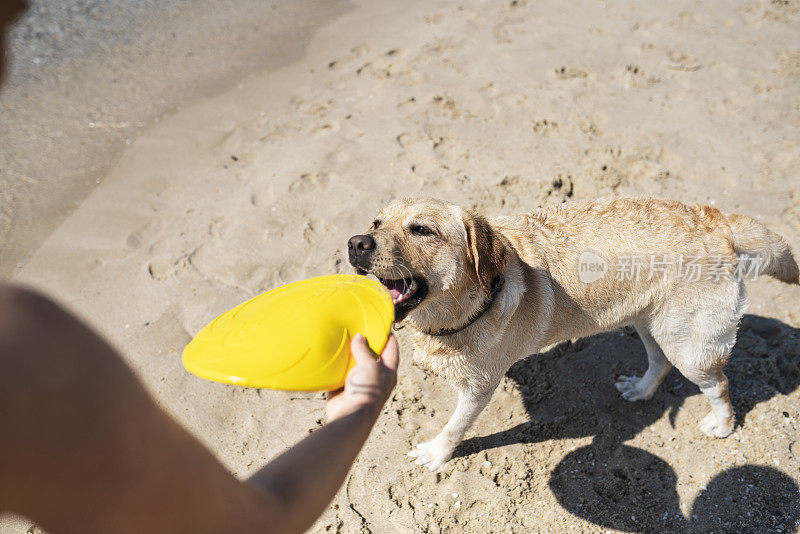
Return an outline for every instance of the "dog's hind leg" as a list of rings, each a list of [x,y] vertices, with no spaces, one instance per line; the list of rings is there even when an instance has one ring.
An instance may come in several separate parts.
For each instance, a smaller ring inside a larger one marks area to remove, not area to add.
[[[734,411],[729,397],[728,380],[721,369],[704,372],[691,371],[681,372],[690,380],[699,386],[702,392],[709,400],[711,407],[711,412],[700,422],[699,427],[704,433],[710,437],[725,438],[733,432],[734,426]]]
[[[668,373],[672,366],[659,345],[653,337],[645,324],[636,324],[635,327],[645,347],[648,360],[648,368],[643,377],[633,376],[620,376],[615,386],[623,398],[629,401],[647,400],[651,398]]]
[[[716,328],[709,326],[693,329],[695,336],[669,336],[664,339],[660,339],[661,345],[669,359],[687,379],[696,384],[709,401],[712,410],[698,426],[709,437],[725,438],[733,432],[734,424],[734,411],[729,397],[728,380],[722,370],[727,362],[736,337],[736,322],[728,325],[723,324]]]
[[[497,384],[497,382],[490,387],[478,391],[474,391],[466,389],[460,390],[456,409],[448,422],[437,436],[432,440],[418,444],[416,448],[407,454],[414,459],[414,463],[426,467],[432,471],[442,471],[451,457],[455,448],[462,440],[466,432],[489,402]]]

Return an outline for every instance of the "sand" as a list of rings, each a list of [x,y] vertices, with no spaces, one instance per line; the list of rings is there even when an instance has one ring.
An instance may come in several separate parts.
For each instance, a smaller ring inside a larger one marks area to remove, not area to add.
[[[46,290],[95,326],[116,345],[156,399],[238,475],[246,476],[322,423],[321,396],[236,388],[199,380],[181,369],[180,350],[205,322],[245,299],[283,283],[316,275],[350,271],[343,250],[348,237],[367,228],[379,206],[398,196],[438,196],[494,216],[593,197],[645,194],[711,204],[724,210],[752,215],[782,234],[800,252],[800,7],[797,2],[576,2],[361,2],[315,31],[301,60],[247,77],[224,93],[189,104],[145,131],[125,150],[97,187],[49,236],[12,279]],[[345,484],[312,532],[792,532],[800,520],[800,306],[800,288],[764,279],[750,285],[750,304],[727,372],[740,426],[727,440],[708,440],[696,426],[709,408],[697,389],[673,370],[652,400],[632,405],[621,400],[613,386],[616,376],[644,371],[645,351],[633,331],[620,330],[565,344],[514,365],[445,472],[434,475],[411,464],[404,453],[439,431],[453,409],[455,396],[444,382],[413,365],[404,331],[398,330],[403,357],[398,387]],[[30,524],[19,520],[2,532],[23,532]]]
[[[30,9],[9,33],[10,72],[0,98],[0,276],[8,276],[17,271],[55,228],[100,184],[120,154],[144,129],[188,103],[227,90],[247,74],[284,65],[301,58],[315,27],[350,9],[345,1],[303,0],[288,2],[273,0],[167,0],[152,2],[123,0],[71,0],[60,2],[32,0]]]

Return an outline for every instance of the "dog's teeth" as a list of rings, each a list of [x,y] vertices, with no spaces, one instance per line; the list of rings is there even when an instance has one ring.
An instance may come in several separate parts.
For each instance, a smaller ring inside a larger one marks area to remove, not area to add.
[[[402,293],[396,297],[392,299],[393,303],[396,304],[402,302],[406,300],[418,290],[419,285],[416,281],[412,279],[407,286],[405,279],[403,282],[403,286]],[[399,290],[392,289],[393,292],[397,291],[399,294]],[[392,284],[395,285],[397,281],[393,281]]]

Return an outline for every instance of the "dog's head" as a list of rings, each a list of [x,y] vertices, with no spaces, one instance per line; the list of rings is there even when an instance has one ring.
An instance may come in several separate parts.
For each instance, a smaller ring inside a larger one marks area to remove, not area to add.
[[[419,324],[427,324],[425,317],[459,316],[468,314],[473,310],[465,308],[464,299],[482,300],[491,290],[492,282],[502,270],[506,261],[506,248],[499,236],[491,227],[486,219],[476,213],[439,200],[422,200],[402,199],[393,202],[380,211],[369,230],[364,234],[353,236],[348,243],[349,261],[359,274],[374,274],[389,290],[395,304],[396,321],[401,321],[411,313]]]

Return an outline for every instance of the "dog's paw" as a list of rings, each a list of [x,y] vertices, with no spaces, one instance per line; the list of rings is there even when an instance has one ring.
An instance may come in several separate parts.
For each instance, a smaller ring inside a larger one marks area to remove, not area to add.
[[[615,384],[616,389],[621,392],[621,396],[626,400],[632,402],[642,400],[649,400],[653,395],[647,391],[642,391],[641,386],[641,377],[631,376],[620,376]]]
[[[714,413],[711,412],[700,422],[699,427],[703,433],[710,437],[723,438],[727,437],[733,432],[734,426],[733,417],[728,421],[720,423]]]
[[[407,454],[409,457],[414,458],[414,463],[427,468],[433,472],[441,472],[446,466],[453,453],[453,448],[443,443],[436,439],[418,444],[416,448]]]

